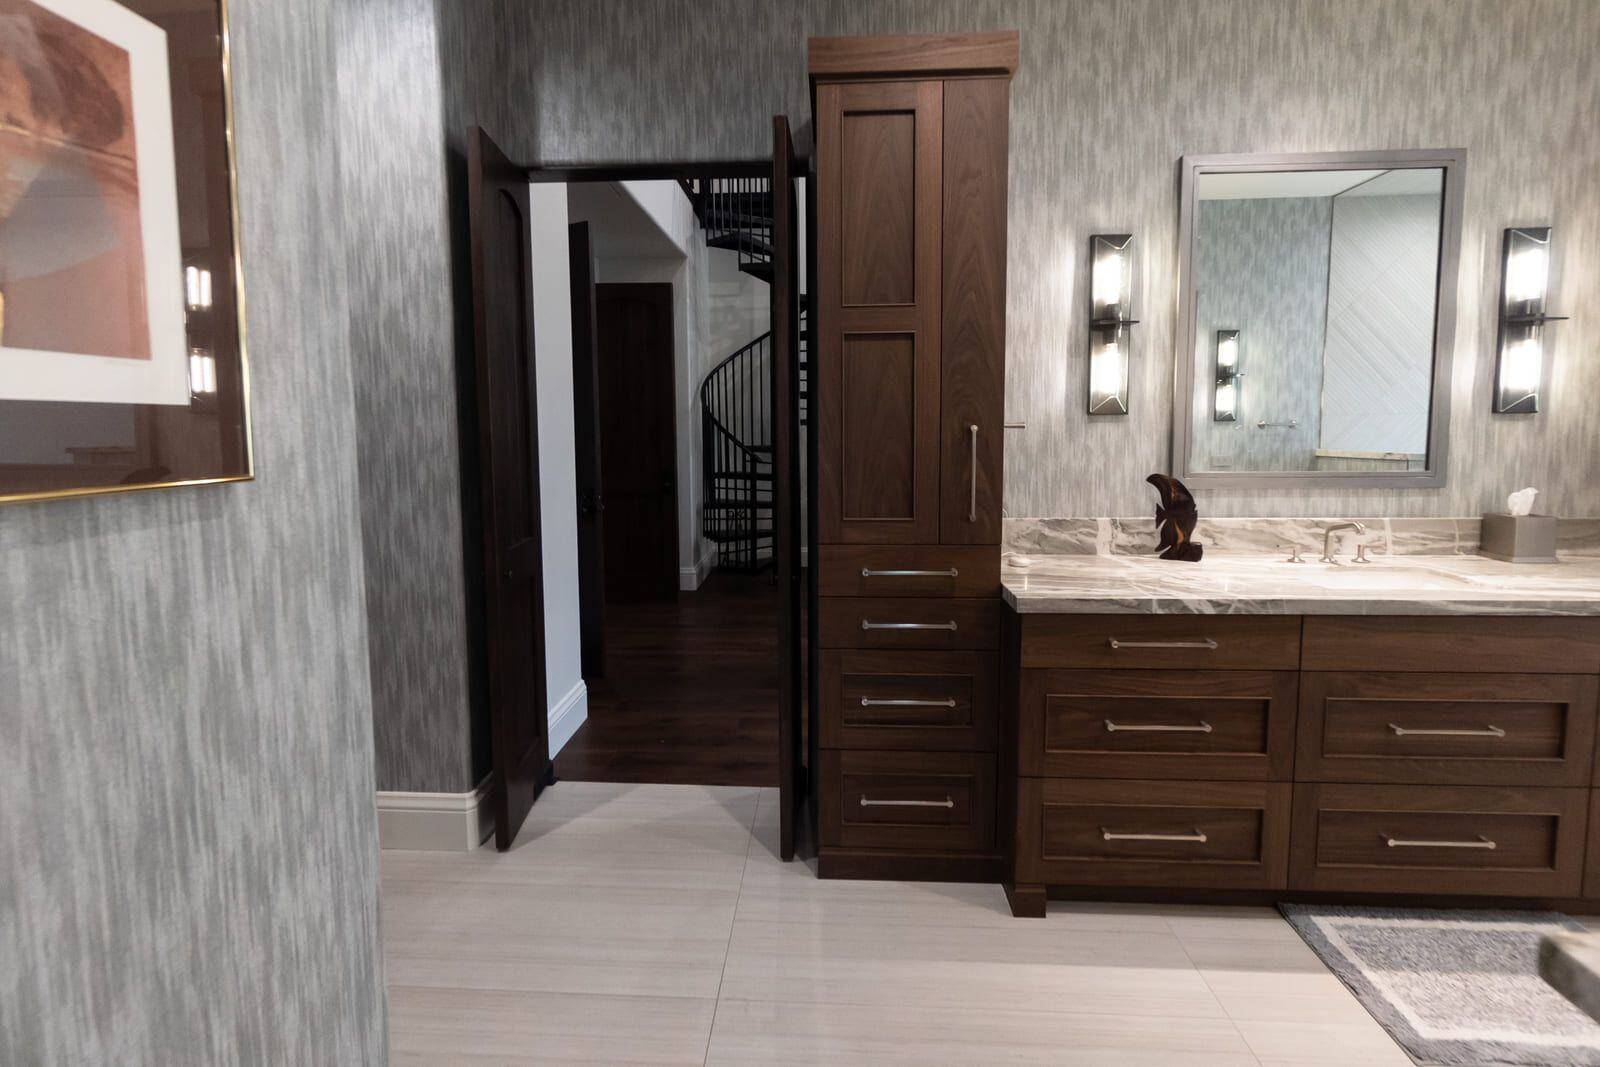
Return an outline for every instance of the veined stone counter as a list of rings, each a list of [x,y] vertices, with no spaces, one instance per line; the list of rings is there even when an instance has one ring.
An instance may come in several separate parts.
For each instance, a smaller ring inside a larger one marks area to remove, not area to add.
[[[1006,601],[1020,613],[1140,614],[1515,615],[1600,615],[1600,557],[1572,557],[1553,564],[1512,564],[1477,556],[1379,556],[1369,564],[1307,562],[1295,564],[1271,556],[1209,555],[1199,563],[1164,561],[1152,556],[1110,555],[1051,555],[1030,557],[1033,566],[1016,566],[1016,555],[1007,554],[1001,575]]]

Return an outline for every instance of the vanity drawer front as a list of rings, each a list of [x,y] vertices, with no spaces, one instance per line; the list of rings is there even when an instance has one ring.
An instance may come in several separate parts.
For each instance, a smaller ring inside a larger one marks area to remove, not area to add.
[[[1301,622],[1299,616],[1125,615],[1029,615],[1023,617],[1022,666],[1040,668],[1137,669],[1239,669],[1294,670],[1299,666]]]
[[[1292,771],[1297,674],[1291,671],[1108,671],[1023,670],[1018,745],[1020,774],[1088,778],[1151,778],[1251,780],[1289,779]]]
[[[1600,680],[1592,676],[1532,674],[1306,673],[1301,678],[1301,707],[1296,778],[1306,781],[1424,784],[1587,786],[1592,776],[1597,696]]]
[[[998,649],[1001,602],[997,599],[909,598],[861,598],[825,597],[820,600],[819,622],[820,648],[906,649],[958,649],[991,650]]]
[[[1501,787],[1386,786],[1297,784],[1295,790],[1290,889],[1317,891],[1464,894],[1546,897],[1577,897],[1581,888],[1588,791],[1580,789]]]
[[[821,745],[828,748],[988,751],[994,750],[998,696],[998,662],[996,654],[985,652],[931,652],[828,650],[820,654],[819,708]]]
[[[819,814],[821,843],[831,847],[892,849],[906,851],[979,851],[993,846],[994,835],[995,761],[990,754],[845,751],[823,750],[820,760]]]
[[[1000,596],[1000,552],[998,546],[869,546],[821,545],[819,549],[819,591],[822,596],[914,597],[996,597]]]
[[[1064,885],[1118,885],[1175,888],[1283,888],[1286,879],[1290,786],[1286,784],[1214,782],[1100,781],[1024,778],[1019,781],[1017,880]]]
[[[1312,616],[1305,619],[1302,662],[1307,671],[1376,671],[1466,673],[1531,673],[1586,674],[1600,673],[1600,619],[1519,616],[1423,617],[1396,616],[1382,617]]]

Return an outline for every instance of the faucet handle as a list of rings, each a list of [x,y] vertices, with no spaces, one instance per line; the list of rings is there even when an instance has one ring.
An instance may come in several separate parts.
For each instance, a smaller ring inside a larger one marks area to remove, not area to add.
[[[1358,543],[1356,553],[1353,562],[1358,563],[1369,563],[1374,562],[1367,556],[1367,542],[1363,541]]]
[[[1279,543],[1278,548],[1288,548],[1291,555],[1284,561],[1290,563],[1303,563],[1307,562],[1300,556],[1300,549],[1297,542],[1289,542]]]

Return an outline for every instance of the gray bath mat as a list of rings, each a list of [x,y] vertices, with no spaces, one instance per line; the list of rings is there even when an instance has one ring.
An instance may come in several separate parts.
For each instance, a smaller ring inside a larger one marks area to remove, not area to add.
[[[1543,933],[1584,929],[1580,923],[1553,912],[1388,909],[1284,904],[1279,907],[1289,922],[1381,1025],[1419,1064],[1484,1067],[1600,1067],[1600,1026],[1543,981],[1537,970],[1538,944]]]

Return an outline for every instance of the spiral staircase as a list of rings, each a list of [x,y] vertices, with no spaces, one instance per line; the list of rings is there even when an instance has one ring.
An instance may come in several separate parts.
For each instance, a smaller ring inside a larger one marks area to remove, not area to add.
[[[704,537],[717,545],[719,569],[754,573],[774,564],[773,494],[774,490],[771,333],[767,332],[727,356],[709,371],[700,388],[702,464],[701,528]],[[771,183],[763,177],[683,181],[709,247],[735,251],[739,270],[771,284],[773,276]],[[806,424],[807,390],[806,296],[801,295],[798,354],[800,423]]]

